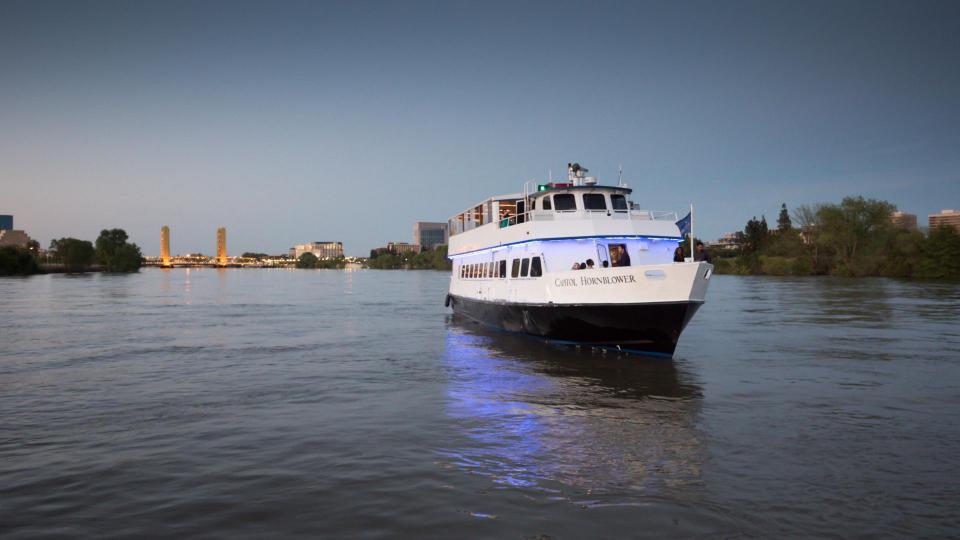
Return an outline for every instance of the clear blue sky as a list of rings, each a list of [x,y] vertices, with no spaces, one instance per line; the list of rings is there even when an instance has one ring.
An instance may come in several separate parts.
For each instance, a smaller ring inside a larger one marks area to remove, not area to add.
[[[960,205],[960,2],[548,2],[60,2],[0,0],[0,209],[45,246],[55,236],[94,239],[102,227],[124,227],[147,254],[158,254],[160,226],[171,226],[174,252],[215,252],[215,228],[227,226],[230,251],[283,252],[295,242],[342,239],[348,254],[361,254],[388,241],[410,241],[414,220],[443,220],[488,195],[519,190],[525,179],[563,174],[567,161],[580,161],[602,180],[615,182],[619,163],[644,208],[681,211],[692,201],[697,207],[697,234],[709,239],[740,228],[753,215],[775,219],[779,206],[839,200],[850,194],[886,199],[919,216]]]

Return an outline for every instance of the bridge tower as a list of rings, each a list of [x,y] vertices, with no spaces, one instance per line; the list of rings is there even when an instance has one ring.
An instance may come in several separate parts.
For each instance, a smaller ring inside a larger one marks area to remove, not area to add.
[[[168,226],[163,226],[161,230],[160,248],[161,262],[162,267],[168,267],[171,265],[170,256],[170,230]]]
[[[221,227],[217,229],[217,263],[221,266],[225,266],[227,263],[227,249],[226,228]]]

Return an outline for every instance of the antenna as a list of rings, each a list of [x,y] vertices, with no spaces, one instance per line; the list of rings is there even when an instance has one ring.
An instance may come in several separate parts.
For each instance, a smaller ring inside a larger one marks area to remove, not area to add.
[[[620,164],[619,167],[619,171],[618,186],[622,187],[622,164]]]

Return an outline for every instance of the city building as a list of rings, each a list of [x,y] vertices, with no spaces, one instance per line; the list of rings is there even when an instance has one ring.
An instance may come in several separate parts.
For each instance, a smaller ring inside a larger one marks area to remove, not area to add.
[[[431,250],[440,245],[446,245],[449,239],[448,232],[448,225],[444,222],[415,222],[413,229],[413,243],[420,246],[424,250]]]
[[[296,260],[305,253],[311,253],[319,259],[329,259],[342,258],[344,254],[342,242],[336,241],[318,241],[294,246],[290,251],[290,256]]]
[[[709,248],[720,250],[738,250],[742,248],[742,233],[732,232],[723,234],[717,241],[710,244]]]
[[[161,238],[160,242],[161,260],[162,266],[170,266],[171,257],[170,254],[170,231],[168,226],[163,226],[161,229]]]
[[[960,211],[953,209],[944,209],[938,214],[932,214],[928,216],[929,228],[932,230],[940,226],[951,226],[959,232],[960,232]]]
[[[26,248],[31,241],[31,238],[22,230],[4,229],[0,231],[0,246],[15,246],[23,248]]]
[[[896,211],[891,214],[891,220],[895,226],[914,231],[918,230],[917,220],[917,216],[914,214],[907,213],[900,211]]]
[[[217,229],[217,263],[221,265],[227,265],[227,247],[226,230],[223,226]]]
[[[394,255],[413,254],[413,255],[417,254],[422,250],[420,245],[402,242],[389,242],[386,246],[375,248],[370,252],[370,258],[375,258],[381,255],[388,254]]]
[[[418,254],[421,250],[421,246],[417,244],[413,244],[402,242],[388,242],[386,249],[390,252],[397,255],[404,254]]]
[[[14,246],[26,248],[32,239],[22,230],[16,230],[13,228],[14,224],[12,215],[0,215],[0,246]]]

